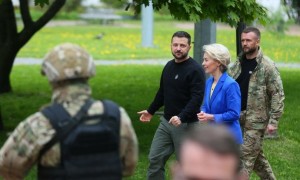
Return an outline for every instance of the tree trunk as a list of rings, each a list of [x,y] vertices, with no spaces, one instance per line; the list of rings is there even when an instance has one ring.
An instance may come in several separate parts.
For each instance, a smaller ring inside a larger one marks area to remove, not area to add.
[[[13,6],[11,1],[9,0],[4,0],[0,6],[0,13],[1,11],[0,18],[0,94],[2,93],[9,92],[12,90],[9,77],[16,54],[17,54],[18,48],[16,48],[19,44],[17,40],[17,29],[15,16]]]
[[[297,7],[297,13],[296,22],[299,26],[300,24],[300,4],[299,2],[299,7]]]
[[[0,131],[4,129],[3,120],[2,121],[2,116],[1,105],[0,108]]]
[[[0,107],[0,131],[4,129],[2,117],[1,105]]]
[[[204,19],[194,24],[194,49],[193,58],[200,64],[204,63],[203,62],[203,57],[204,51],[203,53],[202,47],[207,44],[215,43],[216,41],[216,23],[213,22],[209,19]]]
[[[11,0],[2,0],[2,3],[0,3],[0,61],[0,94],[12,91],[10,80],[10,75],[15,58],[18,52],[31,38],[34,34],[42,28],[45,24],[51,20],[62,7],[65,4],[66,0],[55,0],[48,9],[37,21],[33,21],[30,15],[29,9],[28,0],[19,0],[20,4],[20,10],[24,27],[20,32],[18,32],[16,22],[13,5]]]
[[[1,70],[0,73],[0,83],[1,85],[0,90],[0,94],[8,92],[11,92],[12,90],[10,82],[9,73],[10,72],[2,70],[2,66],[0,69]],[[5,68],[4,65],[3,68]]]
[[[241,21],[242,22],[239,22],[237,27],[236,30],[236,53],[237,57],[242,51],[241,38],[242,31],[246,28],[246,24],[245,23]]]
[[[12,91],[12,89],[10,81],[10,75],[12,68],[14,60],[18,51],[12,48],[10,48],[6,46],[7,47],[0,47],[1,60],[0,61],[0,94]]]

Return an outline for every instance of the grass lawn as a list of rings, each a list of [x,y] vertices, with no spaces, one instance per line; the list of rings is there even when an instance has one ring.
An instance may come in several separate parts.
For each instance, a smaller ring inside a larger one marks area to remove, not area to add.
[[[127,65],[119,65],[115,66],[97,66],[97,76],[90,80],[93,91],[93,97],[100,99],[111,99],[117,102],[127,110],[130,116],[139,140],[139,162],[134,176],[127,179],[137,180],[141,180],[145,179],[146,171],[148,164],[147,157],[151,141],[156,128],[158,124],[158,117],[156,117],[148,124],[143,124],[138,121],[137,111],[147,108],[154,96],[158,86],[161,72],[163,66]],[[265,153],[269,160],[278,179],[300,179],[299,169],[300,163],[300,158],[299,154],[300,148],[300,121],[298,121],[300,114],[299,92],[300,86],[299,82],[300,76],[300,70],[296,69],[291,70],[285,69],[281,69],[281,73],[284,85],[286,97],[285,104],[285,112],[280,122],[280,126],[279,130],[280,138],[276,140],[266,140],[264,144]],[[0,132],[0,144],[1,146],[7,137],[6,133],[13,130],[19,122],[29,115],[38,110],[41,105],[49,102],[51,92],[49,86],[45,77],[40,76],[40,66],[15,66],[12,73],[12,84],[14,88],[14,92],[0,96],[0,100],[5,126],[5,131]],[[26,179],[30,180],[36,178],[35,170],[32,170]],[[254,174],[251,179],[258,179]]]
[[[77,43],[84,47],[93,55],[95,59],[110,60],[139,59],[155,59],[159,58],[168,59],[170,58],[170,40],[172,35],[175,31],[182,30],[188,31],[193,37],[194,31],[193,26],[184,22],[172,21],[155,21],[154,26],[154,35],[153,40],[154,48],[145,48],[141,46],[141,21],[123,21],[121,22],[116,22],[115,25],[103,25],[95,24],[72,26],[65,26],[45,27],[30,40],[19,53],[17,57],[29,57],[42,58],[46,52],[56,45],[63,42],[70,42]],[[262,31],[262,36],[261,45],[265,54],[271,57],[274,61],[285,62],[300,62],[300,36],[282,36],[278,37],[276,34],[264,31]],[[217,31],[217,42],[223,44],[228,47],[231,53],[232,57],[236,57],[235,31],[234,29],[220,28]],[[100,33],[105,33],[104,37],[100,40],[94,37]]]

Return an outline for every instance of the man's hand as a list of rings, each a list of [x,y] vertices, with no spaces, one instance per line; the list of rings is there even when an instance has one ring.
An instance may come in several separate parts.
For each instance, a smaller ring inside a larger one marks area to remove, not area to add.
[[[271,124],[268,124],[267,128],[267,132],[270,134],[274,133],[277,129],[277,127]]]
[[[150,121],[152,117],[152,115],[146,110],[142,110],[144,111],[136,112],[141,115],[140,117],[140,121],[143,122],[150,122]]]
[[[179,117],[177,116],[173,116],[169,121],[169,123],[177,127],[178,126],[181,124],[181,121]]]

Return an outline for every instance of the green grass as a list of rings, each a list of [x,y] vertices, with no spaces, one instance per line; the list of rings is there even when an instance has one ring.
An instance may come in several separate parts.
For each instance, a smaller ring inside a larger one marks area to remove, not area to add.
[[[158,118],[156,115],[150,124],[144,124],[138,121],[137,111],[147,108],[153,98],[158,87],[162,66],[129,65],[125,66],[118,65],[114,66],[97,66],[97,75],[90,81],[93,91],[93,96],[98,99],[111,99],[117,102],[127,110],[133,124],[139,140],[139,162],[134,176],[128,179],[134,180],[145,179],[146,171],[148,164],[147,157],[154,132],[158,124]],[[281,73],[283,81],[286,96],[285,105],[285,112],[280,121],[279,133],[280,138],[276,140],[266,140],[264,144],[264,150],[266,155],[269,160],[278,179],[300,179],[299,169],[300,163],[299,148],[300,150],[300,121],[298,121],[300,114],[299,92],[300,86],[299,82],[300,76],[300,70],[296,69],[291,70],[287,69],[281,69]],[[12,73],[12,84],[14,88],[14,92],[0,96],[0,100],[5,126],[5,131],[0,132],[0,146],[7,137],[6,133],[11,131],[15,128],[17,124],[29,115],[38,110],[40,106],[50,101],[51,95],[51,91],[49,86],[45,77],[40,76],[40,66],[15,66]],[[26,179],[30,180],[35,178],[36,174],[34,168]],[[254,174],[252,179],[258,179]]]
[[[21,50],[18,55],[18,57],[30,57],[41,58],[52,48],[59,43],[68,42],[77,43],[84,47],[93,55],[94,59],[111,60],[138,59],[155,59],[159,58],[168,59],[170,58],[170,40],[173,33],[178,30],[187,30],[193,37],[194,31],[193,27],[186,28],[182,26],[178,26],[179,21],[156,21],[154,24],[154,31],[153,48],[145,48],[141,46],[141,21],[119,21],[112,25],[106,25],[92,24],[77,26],[68,26],[46,27],[36,34]],[[265,54],[271,57],[274,61],[285,62],[300,62],[300,45],[299,47],[300,36],[283,36],[279,38],[276,34],[262,31],[262,36],[261,45]],[[235,29],[217,29],[217,42],[223,44],[228,47],[234,60],[236,55],[235,33]],[[100,33],[105,33],[104,38],[100,40],[94,38]],[[193,55],[193,49],[189,54]]]

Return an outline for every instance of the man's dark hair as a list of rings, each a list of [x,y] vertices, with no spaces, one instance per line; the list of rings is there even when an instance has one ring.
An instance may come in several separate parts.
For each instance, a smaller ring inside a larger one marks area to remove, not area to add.
[[[182,38],[183,37],[188,39],[188,43],[190,46],[191,42],[191,38],[190,34],[184,31],[178,31],[174,33],[171,40],[172,41],[174,37],[178,37]]]
[[[260,39],[260,30],[258,28],[254,27],[250,27],[252,26],[246,28],[241,32],[243,33],[247,33],[251,32],[255,33],[258,39]]]

